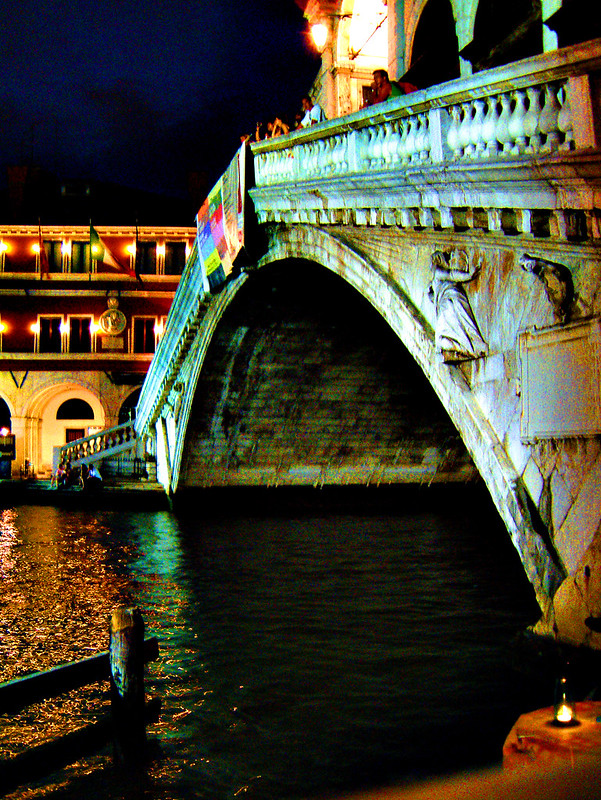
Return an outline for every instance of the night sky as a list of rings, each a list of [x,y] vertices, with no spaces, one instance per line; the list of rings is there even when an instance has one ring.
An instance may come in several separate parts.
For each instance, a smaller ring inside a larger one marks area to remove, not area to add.
[[[34,163],[66,179],[92,179],[175,196],[186,195],[189,172],[207,172],[210,185],[222,172],[240,144],[240,134],[253,131],[256,121],[299,110],[301,95],[309,89],[320,65],[308,38],[306,22],[294,0],[198,0],[186,3],[175,0],[44,0],[8,0],[1,17],[2,53],[0,60],[0,189],[5,188],[7,165]]]

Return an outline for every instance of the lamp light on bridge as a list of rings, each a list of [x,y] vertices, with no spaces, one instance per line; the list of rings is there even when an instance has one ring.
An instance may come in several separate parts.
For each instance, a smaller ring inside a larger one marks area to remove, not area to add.
[[[33,244],[31,249],[33,253],[38,254],[40,253],[40,246],[37,242]]]
[[[71,241],[69,240],[63,240],[61,247],[61,251],[62,255],[69,256],[71,256]]]
[[[90,323],[90,333],[93,335],[97,333],[102,329],[99,323],[93,320]]]
[[[135,256],[136,254],[136,245],[137,244],[133,243],[131,244],[126,246],[125,251],[131,256]]]
[[[62,320],[59,327],[61,335],[62,334],[67,334],[69,331],[69,324]]]
[[[10,431],[8,428],[4,427],[0,428],[0,436],[4,437],[9,435]]]
[[[321,22],[311,25],[311,34],[316,48],[321,52],[324,48],[327,42],[329,33],[327,25]]]
[[[158,243],[156,246],[156,252],[157,256],[162,257],[164,257],[166,248],[164,243]]]
[[[572,727],[580,724],[576,717],[576,707],[571,694],[569,684],[566,676],[563,676],[556,682],[553,724],[559,727]]]
[[[1,241],[0,242],[0,254],[8,251],[8,246],[5,242]]]
[[[164,329],[163,320],[159,320],[155,323],[154,328],[154,332],[155,336],[160,337],[163,335]]]
[[[37,322],[31,324],[30,329],[31,332],[37,335],[40,333],[40,327],[39,322]]]
[[[6,332],[7,328],[6,324],[2,322],[0,322],[0,334]]]

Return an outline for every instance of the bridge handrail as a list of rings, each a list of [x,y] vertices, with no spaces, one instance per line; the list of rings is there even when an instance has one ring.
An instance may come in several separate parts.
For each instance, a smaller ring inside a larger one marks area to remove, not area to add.
[[[576,85],[574,79],[585,79],[590,72],[601,68],[601,39],[544,54],[418,91],[319,125],[251,145],[255,164],[256,187],[320,179],[359,172],[402,168],[418,164],[439,165],[444,162],[466,163],[479,159],[515,158],[526,155],[543,155],[573,148],[575,139],[574,114],[586,113],[585,87]]]
[[[136,438],[133,422],[126,422],[111,428],[104,429],[88,436],[70,442],[60,448],[59,453],[59,462],[84,463],[86,459],[92,459],[110,448],[129,443],[134,445]]]

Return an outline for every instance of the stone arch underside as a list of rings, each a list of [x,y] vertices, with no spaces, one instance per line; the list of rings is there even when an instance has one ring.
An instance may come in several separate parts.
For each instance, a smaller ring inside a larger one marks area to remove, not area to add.
[[[484,413],[472,396],[468,385],[458,369],[441,363],[436,359],[433,329],[406,292],[388,275],[353,246],[320,229],[308,226],[297,226],[278,230],[273,234],[268,251],[259,263],[258,268],[289,259],[302,259],[314,262],[339,275],[377,310],[414,358],[444,406],[490,492],[491,496],[517,550],[542,609],[546,609],[562,577],[552,555],[532,523],[520,486],[519,476]],[[217,324],[243,284],[247,276],[243,274],[214,299],[181,372],[183,392],[173,416],[170,434],[168,419],[166,425],[173,467],[171,487],[174,491],[178,486],[187,426],[202,365]]]

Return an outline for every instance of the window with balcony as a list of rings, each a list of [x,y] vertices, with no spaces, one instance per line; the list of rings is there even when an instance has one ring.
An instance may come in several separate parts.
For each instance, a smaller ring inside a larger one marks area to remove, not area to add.
[[[136,258],[137,272],[141,274],[156,274],[156,242],[138,241],[136,245]]]
[[[154,353],[156,348],[156,335],[155,330],[157,321],[155,317],[133,317],[132,350],[135,353]]]
[[[87,273],[91,271],[91,260],[90,241],[73,241],[71,244],[71,266],[70,271],[73,273]]]
[[[165,245],[165,262],[164,271],[166,275],[181,275],[185,266],[186,258],[186,242],[167,242]]]
[[[42,353],[62,353],[62,335],[61,328],[63,319],[61,315],[50,315],[48,316],[41,316],[38,318],[37,343],[37,352]]]
[[[88,353],[92,352],[92,335],[91,326],[93,321],[91,316],[69,316],[68,321],[68,352],[73,353]]]
[[[44,241],[43,244],[48,261],[48,266],[49,272],[63,272],[62,243],[62,241]]]

